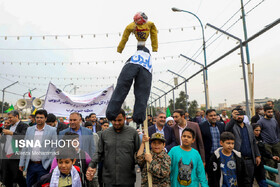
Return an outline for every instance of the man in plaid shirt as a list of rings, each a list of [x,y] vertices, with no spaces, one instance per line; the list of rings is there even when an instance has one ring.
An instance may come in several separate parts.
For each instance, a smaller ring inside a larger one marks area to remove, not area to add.
[[[220,143],[220,134],[225,131],[225,129],[224,124],[221,123],[217,121],[217,115],[215,109],[210,109],[206,111],[206,119],[208,120],[200,124],[200,128],[203,140],[205,152],[205,157],[206,165],[205,170],[206,168],[206,172],[208,172],[209,162],[209,160],[211,156],[217,148],[221,147],[220,146],[219,141]]]

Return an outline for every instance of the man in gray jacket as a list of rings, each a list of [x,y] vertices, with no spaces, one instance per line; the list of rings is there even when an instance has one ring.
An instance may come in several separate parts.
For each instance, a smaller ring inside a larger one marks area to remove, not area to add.
[[[259,165],[261,161],[261,156],[258,148],[256,142],[252,127],[251,125],[246,124],[243,122],[245,113],[246,112],[239,108],[236,108],[232,110],[232,119],[227,124],[224,129],[233,133],[235,137],[235,142],[234,149],[240,152],[245,162],[246,167],[248,172],[248,174],[251,180],[251,183],[253,183],[254,175],[254,171],[255,165]]]
[[[103,172],[102,174],[105,187],[113,187],[117,186],[128,187],[133,187],[136,180],[135,167],[135,154],[138,150],[140,146],[140,141],[138,133],[134,128],[125,125],[125,111],[121,109],[115,120],[112,120],[113,127],[109,127],[106,131],[102,132],[100,138],[98,148],[98,153],[94,155],[86,174],[88,180],[92,180],[93,177],[96,171],[96,166],[98,162],[103,161]]]

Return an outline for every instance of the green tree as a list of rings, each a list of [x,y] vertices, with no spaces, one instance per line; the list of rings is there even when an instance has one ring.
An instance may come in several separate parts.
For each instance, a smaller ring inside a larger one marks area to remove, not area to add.
[[[194,100],[190,102],[188,109],[189,114],[191,117],[195,117],[196,112],[198,109],[198,104],[196,100]]]
[[[280,99],[276,100],[274,102],[274,108],[278,111],[280,111]]]
[[[5,111],[10,108],[10,105],[6,102],[4,102],[4,106],[3,110]],[[0,113],[3,113],[2,108],[2,101],[0,101]]]
[[[175,109],[184,109],[182,110],[186,111],[186,96],[184,91],[181,91],[179,94],[179,98],[176,98],[175,101]]]

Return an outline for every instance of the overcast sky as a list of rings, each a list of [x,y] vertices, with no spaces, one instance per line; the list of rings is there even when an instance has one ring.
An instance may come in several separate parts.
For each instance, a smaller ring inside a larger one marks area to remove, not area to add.
[[[205,28],[206,22],[223,29],[244,40],[240,6],[240,2],[235,0],[144,0],[140,1],[130,0],[79,1],[69,0],[51,0],[47,1],[29,0],[22,1],[8,0],[0,0],[0,90],[15,81],[20,83],[6,90],[19,95],[5,93],[5,101],[14,104],[29,89],[37,88],[33,92],[34,97],[41,97],[47,92],[48,83],[52,82],[62,89],[68,84],[73,83],[78,86],[77,95],[102,89],[116,83],[117,78],[125,61],[136,51],[136,39],[132,34],[122,54],[116,53],[116,48],[121,38],[121,34],[127,25],[133,21],[134,14],[139,11],[145,11],[150,21],[154,22],[158,30],[159,49],[157,53],[152,53],[154,70],[152,85],[167,91],[171,89],[158,81],[160,79],[173,85],[173,75],[165,71],[169,69],[187,78],[202,68],[178,56],[183,54],[204,64],[203,53],[201,48],[202,42],[201,28],[197,19],[190,14],[182,12],[173,12],[170,8],[175,7],[195,13],[201,20]],[[280,34],[280,24],[273,28],[249,43],[250,58],[255,67],[255,98],[269,97],[278,99],[280,91],[279,77],[280,69]],[[226,100],[228,105],[244,101],[244,89],[239,51],[235,51],[230,55],[209,68],[208,73],[209,84],[210,104],[216,106]],[[279,10],[280,0],[244,0],[248,35],[250,37],[280,17]],[[236,41],[218,33],[210,27],[206,27],[205,31],[207,63],[210,63],[237,45]],[[189,100],[197,100],[199,104],[204,104],[203,81],[201,74],[192,79],[188,83]],[[134,97],[131,92],[125,101],[129,106],[133,106]],[[180,86],[175,93],[177,97],[184,86]],[[74,86],[68,86],[64,89],[69,92]],[[146,45],[151,49],[149,38]],[[157,94],[162,95],[159,91],[152,89]],[[172,98],[172,92],[167,98]],[[180,77],[179,83],[183,81]]]

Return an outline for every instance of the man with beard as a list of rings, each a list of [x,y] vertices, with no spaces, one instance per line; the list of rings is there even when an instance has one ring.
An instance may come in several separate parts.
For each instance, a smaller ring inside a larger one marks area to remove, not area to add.
[[[264,118],[260,119],[257,123],[260,125],[261,129],[261,136],[265,145],[265,149],[271,154],[276,156],[280,156],[280,141],[278,136],[279,132],[279,127],[277,122],[273,117],[273,109],[271,106],[267,105],[264,106],[264,111],[265,115]],[[264,158],[266,163],[268,166],[276,168],[277,164],[277,161],[275,161],[272,159]],[[269,176],[271,180],[275,181],[276,179],[274,174],[269,172]]]
[[[140,146],[140,139],[137,131],[133,128],[129,126],[125,125],[125,111],[121,108],[116,118],[112,122],[113,126],[102,132],[99,140],[98,151],[94,156],[91,162],[87,171],[86,177],[90,181],[92,180],[96,170],[97,163],[103,160],[103,168],[102,177],[105,187],[112,187],[116,186],[127,187],[133,187],[136,180],[135,165],[135,153],[137,153]]]
[[[165,142],[165,146],[164,150],[167,152],[168,152],[172,149],[171,148],[177,145],[176,142],[174,132],[174,130],[164,122],[166,122],[166,114],[163,112],[159,111],[156,118],[156,124],[149,127],[148,129],[149,137],[152,137],[152,134],[156,133],[160,133],[163,134],[166,141]]]
[[[229,123],[225,126],[225,130],[233,133],[235,137],[235,142],[234,149],[240,152],[245,162],[246,167],[251,181],[251,183],[253,183],[254,175],[254,171],[255,165],[259,165],[261,161],[260,157],[261,157],[259,150],[257,146],[255,137],[253,131],[252,126],[245,123],[244,124],[244,119],[245,111],[244,111],[240,108],[236,108],[232,110],[232,118]]]
[[[280,112],[276,110],[275,111],[274,102],[270,100],[269,101],[268,100],[266,104],[270,106],[271,108],[272,106],[273,112],[273,118],[275,118],[278,124],[279,129],[280,127]],[[279,133],[279,138],[280,136],[280,131]]]
[[[205,165],[205,157],[204,146],[200,129],[198,123],[187,121],[185,120],[184,111],[181,109],[176,109],[173,113],[173,117],[176,124],[172,126],[174,132],[177,145],[182,145],[182,140],[181,138],[183,130],[187,127],[191,129],[195,132],[195,139],[194,143],[191,144],[192,148],[196,149],[200,154],[203,162]]]
[[[207,174],[208,173],[209,161],[211,156],[214,152],[214,151],[220,147],[220,136],[224,130],[224,124],[217,122],[217,117],[216,110],[214,109],[208,109],[206,112],[206,117],[207,121],[203,122],[199,125],[201,132],[203,140],[205,152],[206,170]]]

